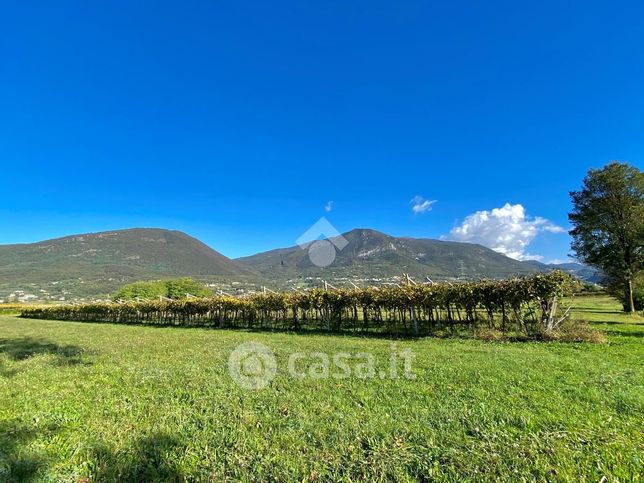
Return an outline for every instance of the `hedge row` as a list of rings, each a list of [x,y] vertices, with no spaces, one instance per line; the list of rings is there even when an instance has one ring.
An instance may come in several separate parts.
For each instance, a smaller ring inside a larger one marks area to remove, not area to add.
[[[95,303],[42,307],[24,310],[21,317],[91,322],[245,328],[256,329],[276,328],[294,330],[315,328],[331,331],[351,330],[398,333],[427,334],[447,326],[489,327],[501,330],[529,333],[541,330],[551,322],[557,307],[557,301],[571,286],[571,278],[560,270],[528,277],[506,280],[372,288],[349,290],[327,290],[315,289],[305,292],[255,294],[245,297],[216,296],[198,299],[130,302],[124,303]]]

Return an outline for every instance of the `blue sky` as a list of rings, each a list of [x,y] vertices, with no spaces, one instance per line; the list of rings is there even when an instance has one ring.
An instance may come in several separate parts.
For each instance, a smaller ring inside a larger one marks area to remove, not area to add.
[[[566,258],[570,239],[556,227],[567,228],[568,191],[578,188],[587,169],[617,159],[641,166],[644,159],[644,8],[640,2],[470,2],[402,1],[236,2],[16,2],[3,4],[0,19],[0,153],[2,178],[0,200],[0,243],[28,242],[75,233],[141,226],[183,229],[231,258],[290,244],[323,215],[340,231],[366,226],[397,235],[480,241],[519,258],[542,256],[544,261]]]

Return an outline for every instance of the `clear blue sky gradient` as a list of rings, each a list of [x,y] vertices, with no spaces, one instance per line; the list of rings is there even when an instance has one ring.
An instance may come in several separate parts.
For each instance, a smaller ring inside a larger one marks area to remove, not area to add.
[[[523,204],[528,213],[567,227],[568,191],[578,188],[587,169],[618,159],[640,166],[644,157],[644,8],[642,2],[338,1],[249,2],[236,0],[223,2],[4,2],[0,17],[0,146],[1,150],[0,243],[28,242],[75,233],[139,226],[155,226],[188,231],[231,258],[293,243],[323,214],[341,231],[369,226],[394,235],[440,237],[471,212],[502,206],[506,202]],[[549,259],[566,257],[569,241],[567,234],[542,233],[528,249]],[[413,216],[409,202],[416,194],[437,202],[431,212]],[[323,211],[328,200],[335,201],[331,213]]]

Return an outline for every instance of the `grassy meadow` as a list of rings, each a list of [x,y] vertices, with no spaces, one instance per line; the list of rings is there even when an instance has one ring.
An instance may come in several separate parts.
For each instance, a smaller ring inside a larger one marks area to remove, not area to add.
[[[0,481],[126,481],[243,480],[472,479],[592,481],[634,481],[644,479],[644,318],[621,314],[617,303],[606,297],[575,298],[575,314],[607,334],[605,344],[544,342],[497,342],[452,338],[391,340],[386,338],[76,323],[21,319],[11,315],[0,315]],[[335,354],[341,352],[373,354],[377,367],[376,378],[293,378],[286,364],[292,352]],[[239,387],[228,372],[228,358],[236,345],[254,341],[270,347],[278,358],[277,375],[268,388],[255,391]],[[388,369],[393,343],[396,351],[412,349],[414,379],[379,377],[380,369]]]

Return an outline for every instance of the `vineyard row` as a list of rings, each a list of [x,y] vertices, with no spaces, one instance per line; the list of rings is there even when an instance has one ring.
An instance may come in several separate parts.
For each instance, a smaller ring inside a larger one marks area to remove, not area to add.
[[[508,332],[533,333],[549,329],[557,315],[558,300],[572,287],[572,279],[560,270],[544,274],[499,281],[486,281],[347,290],[341,289],[326,290],[316,289],[304,292],[254,294],[244,297],[216,296],[196,299],[128,302],[124,303],[93,303],[32,308],[23,311],[21,317],[72,321],[229,328],[346,331],[389,333],[428,334],[447,327],[488,327]]]

